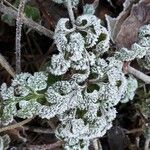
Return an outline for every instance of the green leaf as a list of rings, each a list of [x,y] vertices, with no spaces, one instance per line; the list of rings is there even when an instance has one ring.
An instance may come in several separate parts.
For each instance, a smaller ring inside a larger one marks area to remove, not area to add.
[[[1,21],[5,22],[6,23],[10,26],[15,26],[15,20],[10,16],[6,14],[3,14],[1,17]]]
[[[35,21],[39,21],[41,18],[39,10],[35,7],[27,5],[26,4],[24,12],[27,17],[30,18]]]

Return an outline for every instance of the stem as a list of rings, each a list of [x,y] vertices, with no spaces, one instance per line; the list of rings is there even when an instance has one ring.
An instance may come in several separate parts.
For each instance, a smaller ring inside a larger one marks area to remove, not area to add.
[[[20,2],[17,15],[16,27],[17,25],[16,30],[16,72],[17,74],[21,73],[21,34],[23,22],[22,16],[23,16],[24,9],[26,1],[27,0],[20,0]]]
[[[138,70],[137,70],[134,68],[130,66],[128,66],[128,71],[127,69],[128,73],[135,75],[134,76],[148,84],[150,84],[150,76],[147,75],[143,73]]]
[[[73,27],[75,26],[74,22],[75,24],[75,20],[74,13],[72,7],[71,0],[67,0],[67,8],[71,22]]]
[[[24,125],[25,124],[31,121],[33,118],[28,118],[30,119],[27,119],[15,124],[4,127],[0,128],[0,133],[5,131],[14,129]]]

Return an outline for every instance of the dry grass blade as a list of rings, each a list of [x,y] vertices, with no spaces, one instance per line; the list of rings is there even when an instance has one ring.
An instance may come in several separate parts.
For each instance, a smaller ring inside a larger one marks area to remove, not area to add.
[[[15,71],[14,70],[4,57],[4,55],[3,57],[1,53],[0,56],[0,63],[3,68],[5,68],[8,73],[13,77],[15,76]]]

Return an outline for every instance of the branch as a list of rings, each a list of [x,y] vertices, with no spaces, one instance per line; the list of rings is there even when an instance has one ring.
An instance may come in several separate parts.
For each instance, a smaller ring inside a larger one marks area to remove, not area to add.
[[[50,144],[38,145],[31,145],[27,146],[27,149],[32,150],[55,150],[57,148],[62,146],[63,142],[62,141],[58,141],[55,143]]]
[[[14,70],[4,57],[4,55],[3,57],[1,53],[0,56],[0,62],[1,66],[5,68],[8,73],[13,77],[15,76],[15,71]]]
[[[147,75],[141,72],[130,66],[129,65],[127,69],[128,73],[132,74],[137,78],[143,81],[148,84],[150,84],[150,76]]]
[[[41,128],[30,126],[25,126],[27,125],[23,126],[24,130],[28,130],[33,132],[45,134],[55,134],[53,133],[55,132],[50,129],[45,128]]]
[[[31,19],[27,18],[23,16],[22,20],[23,24],[36,31],[52,39],[53,39],[53,35],[54,35],[53,31],[51,31],[47,29],[43,26],[35,22]],[[1,12],[10,16],[15,19],[17,18],[17,11],[16,11],[13,9],[4,5],[1,3],[0,4],[0,12]]]
[[[17,74],[21,73],[21,34],[23,22],[23,15],[24,9],[26,2],[26,0],[20,0],[19,6],[17,14],[16,27],[16,72]]]
[[[67,0],[67,8],[71,22],[73,27],[74,27],[75,23],[74,25],[75,21],[74,12],[73,13],[72,7],[71,0]]]
[[[3,127],[0,128],[0,133],[5,131],[14,129],[24,125],[25,124],[31,121],[33,118],[28,118],[30,119],[27,119],[15,124]]]

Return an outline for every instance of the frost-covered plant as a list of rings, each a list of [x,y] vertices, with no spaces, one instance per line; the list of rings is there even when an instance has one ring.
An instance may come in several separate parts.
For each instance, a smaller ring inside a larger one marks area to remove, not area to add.
[[[3,125],[7,125],[13,121],[14,116],[22,118],[30,118],[34,116],[38,116],[42,118],[51,119],[49,118],[57,117],[60,121],[55,133],[58,138],[64,140],[66,150],[87,150],[91,140],[98,137],[102,137],[106,132],[112,126],[112,122],[116,117],[117,112],[115,106],[120,102],[124,103],[133,99],[137,86],[137,81],[132,75],[126,76],[122,70],[124,61],[130,61],[136,58],[142,58],[143,56],[147,56],[148,50],[147,45],[141,44],[143,39],[149,37],[144,33],[148,26],[142,27],[139,33],[141,42],[134,44],[130,51],[124,48],[113,56],[109,56],[109,35],[107,29],[101,25],[101,20],[90,13],[87,14],[84,14],[76,18],[73,27],[71,26],[68,18],[63,18],[59,20],[55,30],[54,39],[56,45],[59,53],[52,56],[50,65],[48,66],[46,71],[41,72],[37,72],[32,75],[28,73],[22,73],[15,76],[10,87],[5,84],[2,84],[0,92],[2,99],[0,106],[3,110],[1,113],[0,121]],[[64,1],[57,1],[61,3]]]

